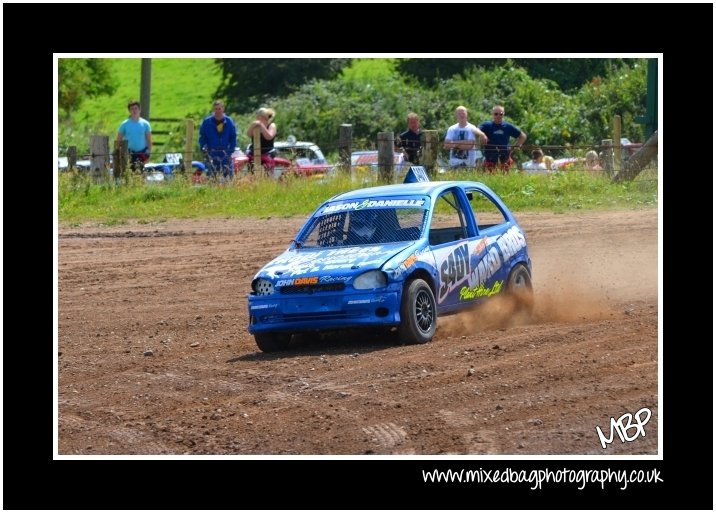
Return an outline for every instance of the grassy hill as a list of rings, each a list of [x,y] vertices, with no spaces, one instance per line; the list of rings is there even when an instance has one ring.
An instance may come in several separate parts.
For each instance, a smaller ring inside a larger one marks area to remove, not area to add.
[[[190,114],[200,112],[209,113],[215,92],[221,80],[221,73],[212,58],[152,58],[152,65],[150,113],[152,118],[183,118]],[[128,99],[140,99],[141,58],[112,58],[111,62],[113,76],[118,86],[115,94],[86,100],[73,116],[69,125],[72,131],[84,140],[89,133],[114,134],[118,126],[128,116],[127,105]]]
[[[184,118],[191,115],[198,121],[196,113],[209,114],[214,96],[221,80],[221,71],[212,58],[152,58],[150,118]],[[114,94],[85,100],[69,121],[60,125],[60,143],[61,149],[70,144],[77,145],[81,153],[86,151],[90,134],[103,134],[113,136],[119,124],[127,117],[127,100],[140,98],[141,58],[110,58],[113,77],[118,87]],[[393,59],[355,59],[352,66],[343,70],[342,78],[347,81],[376,79],[389,76],[393,73],[392,64]],[[155,131],[169,128],[166,123],[153,122],[152,126]],[[168,138],[157,133],[155,140],[160,141]],[[229,102],[227,112],[233,115],[235,111]]]
[[[166,118],[180,118],[199,112],[210,112],[214,94],[221,80],[221,72],[212,58],[152,58],[152,94],[150,108],[151,117]],[[86,100],[72,118],[72,124],[79,129],[84,125],[103,132],[109,129],[113,132],[127,115],[126,105],[129,99],[140,99],[141,58],[118,58],[110,59],[113,75],[118,85],[115,94]],[[342,75],[345,80],[373,79],[390,75],[392,71],[392,59],[356,59],[351,67],[345,69]],[[227,107],[227,112],[234,113],[230,103]]]

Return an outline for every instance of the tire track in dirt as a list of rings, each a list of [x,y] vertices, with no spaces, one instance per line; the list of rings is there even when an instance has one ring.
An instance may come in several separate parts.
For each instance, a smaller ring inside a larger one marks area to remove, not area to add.
[[[285,248],[304,218],[245,220],[174,220],[146,225],[60,227],[58,345],[60,454],[377,454],[397,455],[468,454],[483,455],[538,454],[656,454],[658,439],[658,340],[656,210],[563,214],[518,214],[525,229],[534,265],[535,316],[515,322],[486,322],[496,314],[486,310],[441,319],[434,342],[420,346],[401,346],[388,338],[371,335],[303,336],[285,354],[261,354],[247,330],[246,294],[256,268]],[[602,449],[594,427],[607,427],[610,418],[647,407],[653,412],[644,438]]]

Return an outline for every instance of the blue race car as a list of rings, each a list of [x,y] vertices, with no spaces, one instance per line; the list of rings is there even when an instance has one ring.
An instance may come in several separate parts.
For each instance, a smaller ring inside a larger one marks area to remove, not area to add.
[[[265,265],[254,277],[248,297],[249,329],[262,352],[285,350],[296,333],[371,327],[382,327],[397,331],[401,343],[428,343],[435,334],[438,316],[461,311],[498,294],[507,294],[516,309],[530,310],[532,306],[531,264],[524,232],[504,202],[483,183],[469,181],[425,181],[366,188],[340,194],[323,203],[309,218],[285,252]]]

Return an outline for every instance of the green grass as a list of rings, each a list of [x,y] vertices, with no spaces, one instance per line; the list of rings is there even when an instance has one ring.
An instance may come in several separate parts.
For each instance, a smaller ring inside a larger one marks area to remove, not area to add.
[[[59,219],[61,224],[73,224],[87,222],[106,224],[119,224],[134,219],[144,222],[162,221],[171,218],[202,218],[283,217],[308,215],[323,201],[336,194],[360,187],[346,176],[322,180],[296,179],[279,182],[271,180],[255,182],[238,182],[223,186],[209,185],[196,186],[179,176],[169,182],[145,184],[137,176],[122,184],[95,184],[84,174],[62,173],[59,178]],[[513,211],[549,211],[558,213],[594,209],[630,209],[657,206],[657,180],[647,180],[615,184],[602,177],[595,177],[577,170],[548,176],[540,176],[517,174],[505,175],[478,175],[477,180],[482,181],[498,193]],[[474,173],[463,176],[453,174],[448,178],[475,180]]]
[[[209,114],[212,108],[212,101],[221,79],[221,74],[213,59],[207,58],[152,58],[150,118],[182,118],[199,113]],[[128,115],[127,104],[130,99],[140,100],[141,58],[112,58],[111,60],[113,76],[118,86],[114,94],[87,99],[72,116],[68,123],[60,125],[61,139],[77,145],[80,153],[87,148],[90,134],[114,135],[119,125]],[[166,124],[152,122],[153,130],[167,129]],[[66,135],[70,130],[74,137]],[[167,137],[156,135],[157,139]],[[230,104],[227,110],[231,111]]]
[[[152,61],[150,117],[161,117],[181,118],[197,112],[210,112],[213,97],[221,79],[221,74],[213,59],[207,58],[154,58]],[[140,84],[141,58],[132,59],[111,59],[113,73],[118,85],[116,92],[110,96],[103,96],[86,100],[73,118],[74,123],[83,123],[95,126],[99,124],[114,129],[128,116],[127,105],[128,99],[140,99]]]
[[[366,80],[374,80],[398,75],[394,68],[396,59],[380,58],[362,58],[360,59],[354,59],[349,67],[343,69],[341,75],[343,79],[347,81]]]
[[[209,114],[215,93],[222,79],[221,71],[212,58],[152,58],[150,118],[184,118],[191,116],[198,122],[200,116]],[[127,105],[129,99],[140,99],[141,58],[111,58],[112,73],[118,87],[114,94],[87,99],[67,122],[60,123],[60,154],[64,156],[67,145],[76,145],[81,154],[87,154],[90,135],[95,134],[114,136],[119,125],[128,116]],[[376,79],[394,74],[393,59],[355,59],[350,67],[343,70],[342,77],[346,80]],[[155,155],[162,151],[177,151],[178,143],[165,135],[156,134],[155,139],[159,142],[168,142],[167,147],[155,146]],[[171,130],[183,133],[183,125],[162,123],[152,121],[153,130]],[[235,117],[235,111],[229,102],[226,111]]]

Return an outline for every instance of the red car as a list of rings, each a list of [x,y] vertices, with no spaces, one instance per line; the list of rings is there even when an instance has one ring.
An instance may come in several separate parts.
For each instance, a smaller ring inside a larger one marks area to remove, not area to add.
[[[315,143],[298,141],[277,141],[274,145],[275,154],[273,159],[274,165],[273,178],[279,178],[287,173],[297,176],[310,177],[322,176],[334,170],[334,165],[328,163],[319,147]],[[246,173],[249,157],[240,150],[236,150],[232,156],[234,164],[234,170],[236,174]]]

